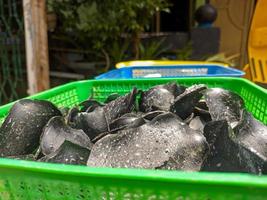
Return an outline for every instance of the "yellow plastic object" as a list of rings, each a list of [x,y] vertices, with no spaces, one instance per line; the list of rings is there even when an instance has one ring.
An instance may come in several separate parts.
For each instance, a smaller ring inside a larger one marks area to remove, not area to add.
[[[244,68],[243,69],[243,70],[245,73],[244,79],[245,78],[249,80],[252,80],[252,77],[250,68],[249,64],[246,64]]]
[[[115,67],[117,68],[121,68],[133,66],[156,66],[173,65],[199,65],[197,66],[206,65],[214,65],[228,67],[230,66],[227,64],[217,62],[193,61],[186,61],[162,60],[135,60],[137,61],[133,61],[121,62],[117,63]]]
[[[252,22],[250,29],[248,45],[249,61],[249,68],[251,76],[252,81],[260,83],[267,83],[267,11],[267,0],[258,0],[257,3]]]

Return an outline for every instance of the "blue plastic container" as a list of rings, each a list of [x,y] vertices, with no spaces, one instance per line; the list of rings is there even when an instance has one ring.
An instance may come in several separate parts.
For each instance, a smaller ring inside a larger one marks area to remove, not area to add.
[[[244,72],[233,68],[216,65],[167,65],[162,66],[136,66],[112,70],[108,72],[95,77],[95,79],[123,79],[146,78],[158,78],[162,77],[166,78],[177,77],[241,77],[245,75]]]

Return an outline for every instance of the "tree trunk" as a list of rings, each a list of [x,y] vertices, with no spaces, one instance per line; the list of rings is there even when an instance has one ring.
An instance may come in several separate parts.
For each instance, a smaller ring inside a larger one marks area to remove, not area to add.
[[[49,89],[50,84],[49,75],[49,69],[48,46],[47,32],[46,9],[46,0],[23,0],[24,17],[25,31],[26,57],[27,65],[28,89],[28,93],[32,95],[33,94],[45,90]]]
[[[135,32],[133,35],[133,49],[134,57],[135,59],[139,59],[140,57],[140,53],[139,49],[140,43],[140,34],[139,32]]]
[[[109,55],[105,49],[101,49],[102,52],[105,58],[106,62],[105,72],[106,71],[108,71],[110,67],[110,59]]]

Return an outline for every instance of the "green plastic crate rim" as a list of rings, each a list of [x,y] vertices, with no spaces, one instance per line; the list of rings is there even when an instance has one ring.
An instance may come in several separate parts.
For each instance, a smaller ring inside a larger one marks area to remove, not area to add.
[[[23,199],[102,199],[125,199],[130,200],[148,199],[152,200],[159,199],[165,200],[172,199],[194,199],[266,199],[267,195],[267,176],[257,176],[243,173],[190,172],[155,170],[131,169],[94,168],[83,166],[77,166],[58,164],[44,163],[6,159],[2,158],[0,161],[0,199],[4,200]],[[27,98],[40,99],[47,99],[59,106],[71,106],[86,99],[91,95],[95,98],[102,101],[111,93],[117,92],[121,94],[127,93],[135,86],[140,89],[146,89],[154,85],[165,83],[169,81],[175,81],[180,84],[189,85],[202,83],[206,84],[210,87],[220,87],[234,91],[241,95],[244,99],[248,110],[258,119],[267,125],[267,91],[244,79],[236,78],[177,78],[175,79],[154,79],[146,80],[142,79],[128,80],[94,80],[74,82],[38,94]],[[0,107],[0,119],[2,122],[13,103]]]

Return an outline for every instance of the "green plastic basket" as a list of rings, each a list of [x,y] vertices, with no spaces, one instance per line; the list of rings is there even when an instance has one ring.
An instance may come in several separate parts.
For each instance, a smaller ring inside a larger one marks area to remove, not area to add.
[[[175,199],[179,200],[192,199],[267,199],[267,176],[256,176],[247,174],[227,173],[189,172],[154,170],[128,169],[93,168],[82,166],[78,166],[32,162],[7,159],[0,159],[0,160],[0,199],[6,200],[17,199],[30,199],[34,200],[39,199],[72,199],[114,199],[138,200],[145,199],[154,200],[158,199],[162,200]],[[202,83],[206,84],[210,87],[222,87],[236,92],[244,98],[247,109],[258,119],[267,125],[267,91],[246,80],[238,78],[181,78],[177,79],[123,80],[80,81],[67,84],[27,98],[42,99],[47,99],[59,106],[69,106],[74,105],[86,99],[90,95],[99,100],[103,100],[111,93],[116,92],[122,94],[130,91],[134,86],[140,89],[146,89],[151,86],[172,81],[176,81],[180,84],[187,85]],[[0,107],[0,120],[2,121],[13,103]]]

